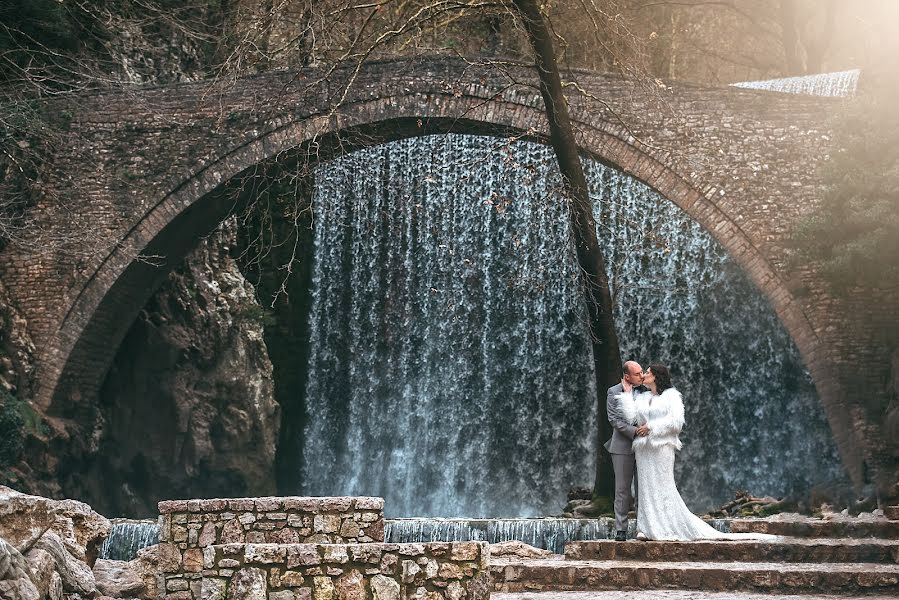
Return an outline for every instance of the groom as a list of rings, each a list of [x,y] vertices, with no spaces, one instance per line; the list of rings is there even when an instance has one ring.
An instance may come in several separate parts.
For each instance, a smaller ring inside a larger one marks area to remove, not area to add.
[[[607,390],[607,417],[613,428],[613,434],[610,440],[603,445],[610,454],[615,476],[615,489],[614,506],[616,530],[615,541],[626,541],[627,518],[632,498],[631,487],[633,482],[635,490],[638,484],[635,459],[632,443],[637,428],[623,420],[617,396],[624,394],[633,394],[642,390],[642,368],[636,361],[626,361],[622,368],[623,376],[621,382]]]

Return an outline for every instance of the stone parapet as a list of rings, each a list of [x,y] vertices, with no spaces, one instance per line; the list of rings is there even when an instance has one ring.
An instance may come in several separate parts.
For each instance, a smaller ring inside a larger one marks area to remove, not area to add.
[[[232,544],[208,546],[204,549],[201,571],[165,574],[160,589],[165,600],[217,600],[228,598],[249,598],[263,600],[330,600],[334,598],[350,600],[391,600],[408,599],[431,600],[479,600],[488,597],[493,584],[488,570],[489,547],[486,542],[438,542],[423,544]]]
[[[214,545],[275,543],[284,544],[335,544],[383,542],[384,536],[383,499],[371,497],[263,497],[259,498],[243,498],[165,501],[159,503],[160,544],[171,546],[181,557],[181,570],[187,572],[200,572],[202,563],[202,548]]]

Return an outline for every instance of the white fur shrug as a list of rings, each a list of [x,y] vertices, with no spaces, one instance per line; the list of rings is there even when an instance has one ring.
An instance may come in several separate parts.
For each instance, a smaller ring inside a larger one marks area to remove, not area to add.
[[[650,431],[649,435],[635,437],[633,443],[634,450],[647,445],[655,446],[672,445],[675,449],[680,450],[682,446],[679,435],[684,425],[684,408],[681,394],[676,388],[670,388],[657,396],[649,392],[644,392],[632,398],[630,394],[623,394],[619,396],[621,409],[625,420],[636,425],[646,424]]]

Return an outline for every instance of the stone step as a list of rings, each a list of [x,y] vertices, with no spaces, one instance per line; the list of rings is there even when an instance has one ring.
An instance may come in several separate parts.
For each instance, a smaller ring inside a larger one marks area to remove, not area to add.
[[[765,533],[793,537],[824,538],[866,538],[899,539],[899,521],[891,521],[884,518],[868,519],[847,518],[833,520],[798,517],[794,519],[731,519],[726,521],[731,532],[750,533]]]
[[[628,591],[616,590],[585,592],[559,592],[491,593],[491,600],[769,600],[771,595],[766,593],[738,592],[705,592],[693,590],[671,590],[643,589]],[[895,596],[877,595],[838,595],[804,594],[800,595],[785,594],[777,596],[777,600],[896,600]]]
[[[490,570],[494,580],[494,592],[580,591],[655,589],[701,590],[705,592],[728,591],[773,593],[864,594],[898,595],[899,591],[899,564],[839,563],[820,564],[744,562],[675,562],[609,561],[575,561],[558,558],[530,560],[492,560]]]
[[[618,542],[607,540],[568,542],[565,548],[565,558],[575,560],[616,560],[693,562],[698,561],[830,563],[899,563],[899,540],[864,539],[854,538],[784,538],[774,541],[707,541],[678,542],[668,541],[638,541]]]

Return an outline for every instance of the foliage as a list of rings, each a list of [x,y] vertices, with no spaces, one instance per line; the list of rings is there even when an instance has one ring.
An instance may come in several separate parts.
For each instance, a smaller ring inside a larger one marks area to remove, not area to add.
[[[20,408],[21,402],[15,397],[5,392],[0,391],[0,440],[0,468],[15,464],[18,460],[22,450],[24,437],[25,421]]]
[[[838,292],[846,293],[854,286],[870,286],[894,289],[899,285],[899,106],[895,101],[895,91],[884,88],[864,95],[836,125],[838,147],[828,163],[823,175],[829,187],[819,211],[797,225],[794,237],[801,258],[819,263],[821,272]]]

